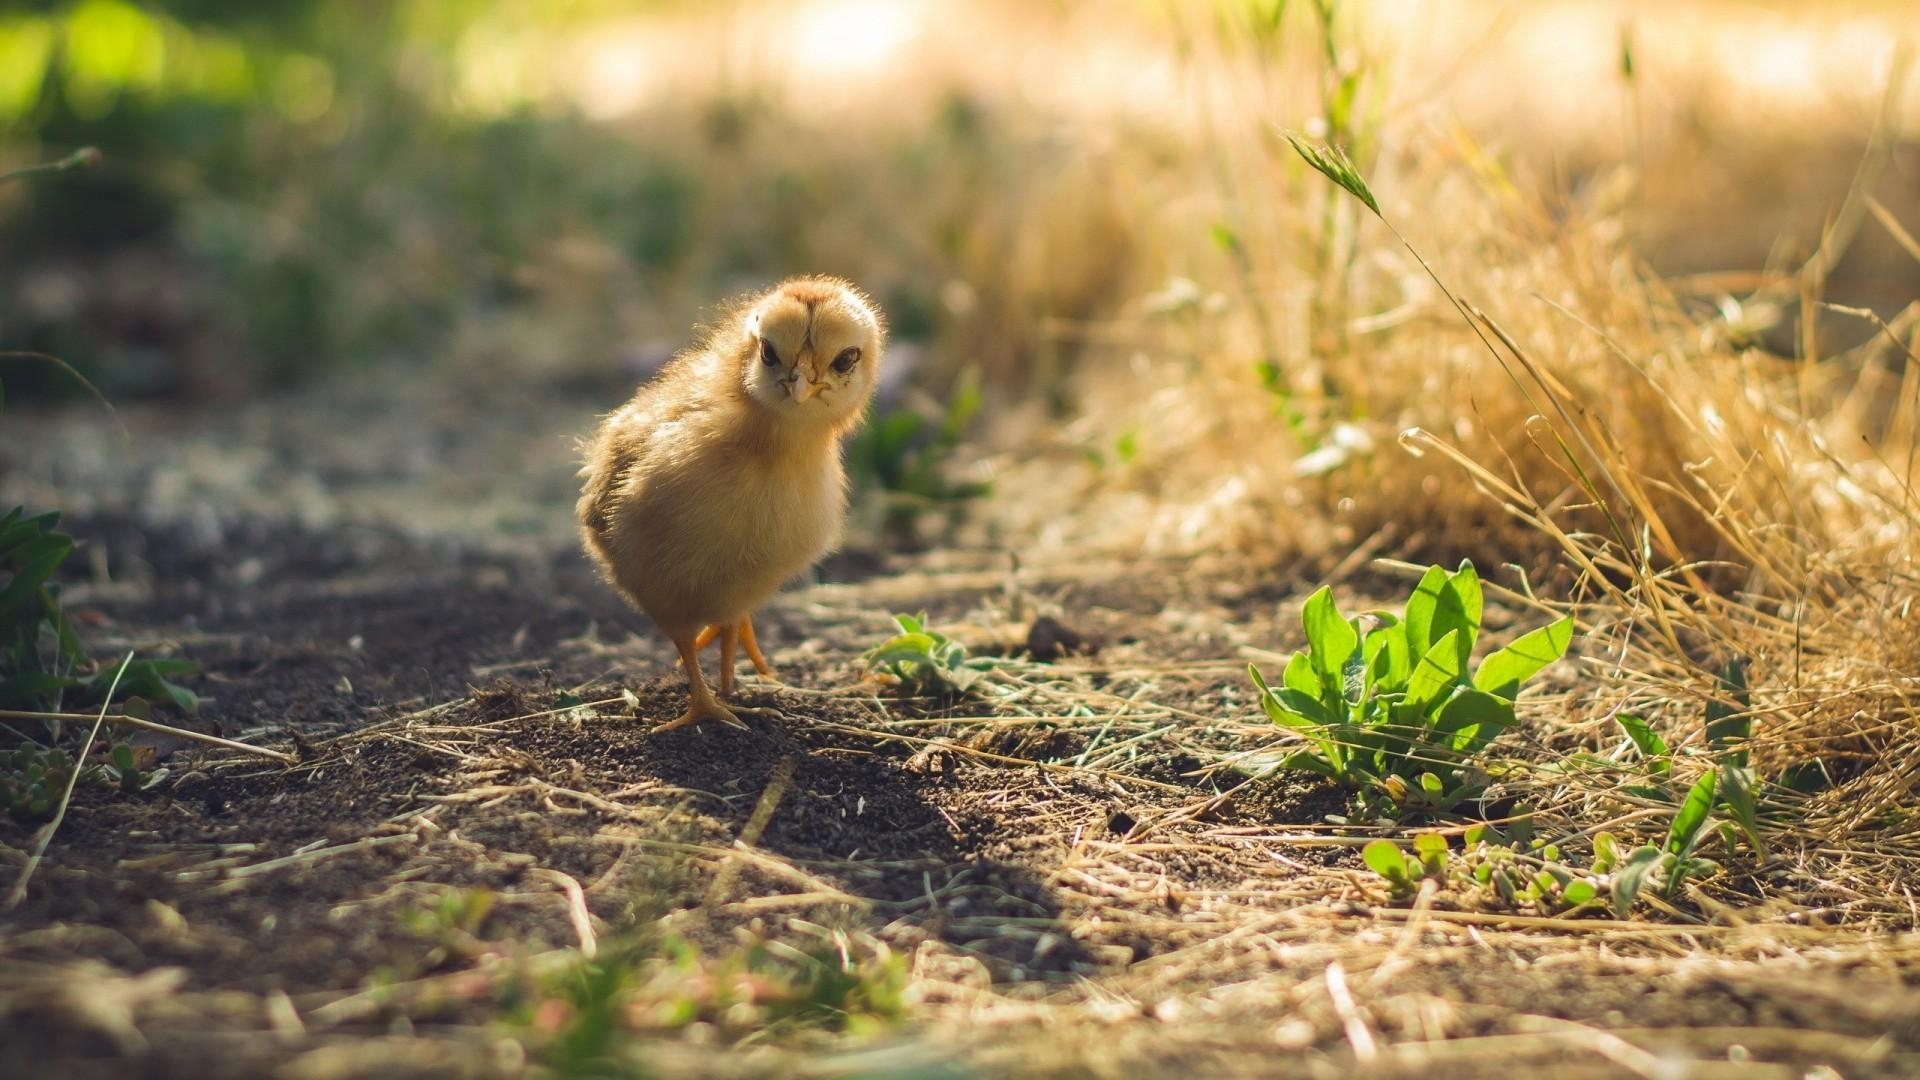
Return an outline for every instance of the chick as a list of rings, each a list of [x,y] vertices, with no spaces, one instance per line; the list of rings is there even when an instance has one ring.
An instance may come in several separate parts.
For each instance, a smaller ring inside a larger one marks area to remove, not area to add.
[[[698,652],[714,636],[721,642],[720,695],[733,692],[735,647],[743,647],[758,674],[772,676],[755,636],[750,615],[783,584],[831,550],[841,529],[847,497],[840,441],[860,423],[875,384],[886,332],[876,307],[853,284],[829,277],[799,277],[735,302],[696,346],[680,354],[601,425],[588,447],[577,514],[585,547],[608,582],[673,640],[688,676],[687,711],[654,729],[659,732],[706,720],[744,727],[706,683]]]

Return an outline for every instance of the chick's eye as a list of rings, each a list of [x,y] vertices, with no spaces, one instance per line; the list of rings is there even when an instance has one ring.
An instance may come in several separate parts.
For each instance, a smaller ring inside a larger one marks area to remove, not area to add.
[[[860,358],[860,350],[856,347],[850,347],[840,352],[832,362],[831,367],[837,373],[844,374],[850,371]]]
[[[771,342],[763,338],[761,342],[761,356],[763,363],[770,367],[777,366],[781,363],[779,356]]]

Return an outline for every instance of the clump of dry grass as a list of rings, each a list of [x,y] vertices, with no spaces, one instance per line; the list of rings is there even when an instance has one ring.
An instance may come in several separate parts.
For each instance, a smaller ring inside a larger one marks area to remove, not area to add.
[[[1319,270],[1304,254],[1274,259],[1255,271],[1273,303],[1235,303],[1232,273],[1139,321],[1176,360],[1147,365],[1148,404],[1125,417],[1155,461],[1109,483],[1153,506],[1132,525],[1169,548],[1233,547],[1251,554],[1394,552],[1444,562],[1470,555],[1484,566],[1519,565],[1515,587],[1572,607],[1584,621],[1590,677],[1544,730],[1551,756],[1619,743],[1611,718],[1622,710],[1654,717],[1676,747],[1699,750],[1709,702],[1751,718],[1753,763],[1764,779],[1817,770],[1822,787],[1803,801],[1783,801],[1781,859],[1879,895],[1912,877],[1898,846],[1911,831],[1916,682],[1913,466],[1920,413],[1912,310],[1851,351],[1826,353],[1813,326],[1801,329],[1802,357],[1787,359],[1749,347],[1738,304],[1711,311],[1675,296],[1625,243],[1628,180],[1556,203],[1508,174],[1468,136],[1424,133],[1382,155],[1378,216],[1355,232],[1348,349],[1316,380],[1295,379],[1265,394],[1253,370],[1267,340],[1312,341],[1307,306],[1283,302]],[[1630,809],[1599,784],[1561,769],[1528,782],[1526,792],[1589,829]],[[1810,308],[1836,253],[1827,249],[1784,287],[1748,298],[1747,310],[1797,299]],[[1746,673],[1748,695],[1729,693],[1720,674],[1730,662]],[[1910,919],[1904,905],[1860,904],[1850,912]],[[1347,198],[1330,186],[1294,211],[1311,220],[1322,198]]]

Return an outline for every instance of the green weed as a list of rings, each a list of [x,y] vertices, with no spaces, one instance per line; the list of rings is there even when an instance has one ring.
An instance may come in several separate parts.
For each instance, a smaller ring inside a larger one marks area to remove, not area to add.
[[[408,932],[428,943],[429,948],[424,961],[424,970],[433,971],[450,963],[470,961],[486,950],[479,936],[493,909],[495,896],[490,889],[477,887],[465,889],[446,889],[429,903],[402,911],[401,922]]]
[[[892,678],[906,694],[922,697],[957,697],[975,691],[993,670],[1008,662],[1003,658],[991,656],[971,656],[964,645],[928,627],[926,613],[915,616],[899,614],[892,617],[901,632],[864,653],[862,659],[870,671]]]
[[[1685,805],[1702,783],[1706,783],[1710,810],[1719,815],[1726,848],[1731,852],[1742,839],[1762,859],[1767,850],[1762,834],[1761,801],[1811,785],[1819,773],[1817,763],[1788,770],[1776,784],[1762,780],[1750,765],[1751,705],[1743,664],[1731,662],[1720,671],[1720,688],[1727,700],[1716,697],[1707,703],[1704,733],[1705,753],[1714,763],[1692,789],[1682,793],[1672,781],[1677,754],[1651,724],[1637,715],[1621,713],[1614,717],[1639,757],[1642,776],[1622,789],[1625,793],[1649,800]]]
[[[1676,813],[1662,844],[1645,844],[1627,853],[1613,834],[1604,831],[1593,836],[1591,857],[1585,865],[1563,854],[1561,845],[1533,839],[1529,819],[1520,817],[1506,834],[1486,823],[1470,827],[1456,852],[1439,832],[1414,835],[1409,853],[1392,839],[1376,839],[1362,849],[1363,862],[1384,881],[1394,899],[1410,899],[1426,881],[1471,906],[1552,915],[1574,915],[1607,909],[1623,919],[1651,886],[1671,900],[1686,880],[1718,872],[1718,864],[1694,853],[1699,841],[1706,835],[1714,781],[1711,771],[1697,783]]]
[[[1383,797],[1400,811],[1445,811],[1483,791],[1487,779],[1477,760],[1491,741],[1515,723],[1514,702],[1523,683],[1565,654],[1574,628],[1570,616],[1532,631],[1482,659],[1469,676],[1469,667],[1481,627],[1483,599],[1479,578],[1469,560],[1451,574],[1432,566],[1416,586],[1399,617],[1383,611],[1350,619],[1340,613],[1328,588],[1319,589],[1305,604],[1301,618],[1309,646],[1290,657],[1278,687],[1270,686],[1256,667],[1248,665],[1266,715],[1307,744],[1283,758],[1277,768],[1313,771],[1360,791],[1365,799]]]
[[[167,775],[166,769],[151,769],[151,751],[117,739],[104,744],[102,760],[79,762],[65,748],[27,743],[10,750],[0,751],[0,810],[21,822],[36,823],[50,821],[57,815],[63,794],[69,787],[82,784],[134,794],[150,789]],[[141,698],[131,698],[122,705],[121,713],[145,718],[148,704]]]

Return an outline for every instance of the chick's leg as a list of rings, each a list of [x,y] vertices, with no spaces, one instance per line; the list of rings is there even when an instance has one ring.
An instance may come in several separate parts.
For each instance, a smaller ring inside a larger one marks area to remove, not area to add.
[[[695,638],[692,648],[696,654],[703,650],[718,637],[722,629],[718,624],[705,626]],[[676,660],[676,666],[685,667],[685,660]]]
[[[672,637],[687,672],[689,684],[689,701],[687,710],[680,716],[653,729],[656,734],[708,720],[739,728],[746,727],[733,712],[715,698],[701,671],[694,636],[690,635]]]
[[[729,624],[719,632],[721,646],[721,661],[719,685],[720,696],[732,696],[735,686],[735,666],[736,644],[738,640],[738,626]]]
[[[736,628],[740,642],[758,674],[769,679],[775,679],[774,671],[759,648],[750,615],[742,617]]]

